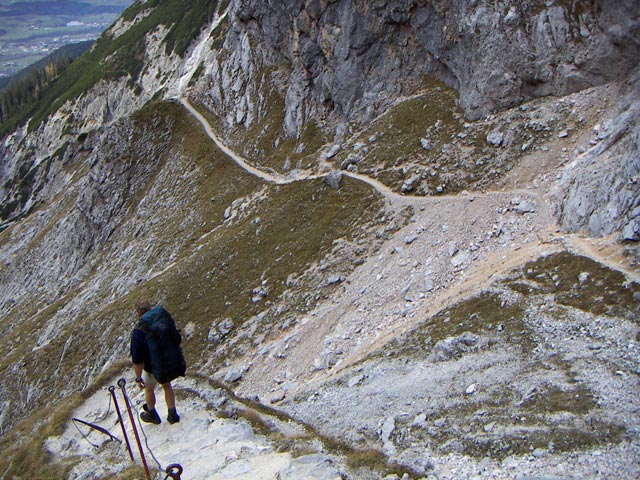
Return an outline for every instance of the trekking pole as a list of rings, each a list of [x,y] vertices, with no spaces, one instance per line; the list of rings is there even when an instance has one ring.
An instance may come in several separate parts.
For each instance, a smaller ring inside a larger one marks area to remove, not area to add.
[[[145,472],[147,480],[151,480],[150,474],[138,433],[134,418],[132,412],[130,403],[125,389],[126,381],[123,377],[117,382],[120,387],[125,401],[126,406],[132,425],[135,438],[139,449]]]
[[[168,466],[167,465],[166,471],[167,475],[164,480],[166,480],[170,477],[174,480],[181,480],[181,475],[183,471],[183,467],[181,465],[177,464],[172,464]]]
[[[126,431],[125,425],[124,425],[119,407],[116,397],[115,392],[115,387],[111,385],[108,389],[112,396],[120,425],[122,429],[123,434],[127,448],[129,454],[132,462],[135,462],[134,458],[129,441]]]

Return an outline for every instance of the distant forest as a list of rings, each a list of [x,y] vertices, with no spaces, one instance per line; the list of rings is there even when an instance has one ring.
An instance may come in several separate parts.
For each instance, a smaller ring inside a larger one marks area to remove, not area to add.
[[[0,6],[0,16],[8,17],[30,15],[62,15],[77,16],[78,14],[85,15],[108,13],[117,14],[122,11],[122,7],[117,5],[93,5],[88,3],[71,0],[55,0],[51,1],[29,1],[13,3],[5,7]]]
[[[24,69],[9,79],[6,86],[0,86],[0,125],[10,120],[24,109],[28,108],[38,101],[43,91],[56,80],[59,75],[65,70],[70,63],[91,47],[94,41],[86,41],[62,47],[43,59]],[[6,128],[9,125],[1,125]]]

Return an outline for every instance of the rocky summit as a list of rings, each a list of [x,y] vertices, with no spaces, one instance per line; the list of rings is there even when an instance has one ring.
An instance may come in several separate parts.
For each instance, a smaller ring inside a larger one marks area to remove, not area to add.
[[[623,479],[640,478],[640,69],[640,3],[632,0],[529,0],[525,1],[387,0],[138,0],[78,59],[47,70],[46,81],[31,90],[6,90],[1,99],[0,150],[0,370],[0,479],[278,479],[282,480]],[[129,349],[138,298],[161,304],[171,313],[182,333],[188,374],[174,381],[180,422],[168,423],[163,395],[158,391],[159,425],[136,422],[146,400],[134,381]]]

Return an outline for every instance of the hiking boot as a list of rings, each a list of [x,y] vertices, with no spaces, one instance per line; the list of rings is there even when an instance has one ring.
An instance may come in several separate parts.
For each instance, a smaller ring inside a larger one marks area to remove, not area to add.
[[[167,419],[170,424],[172,424],[176,423],[180,421],[180,417],[177,413],[176,408],[172,408],[168,410],[168,415]]]
[[[140,415],[141,420],[147,423],[159,424],[161,423],[161,419],[155,409],[150,411],[149,412],[148,407]],[[146,408],[146,403],[143,407],[143,410],[145,406]]]

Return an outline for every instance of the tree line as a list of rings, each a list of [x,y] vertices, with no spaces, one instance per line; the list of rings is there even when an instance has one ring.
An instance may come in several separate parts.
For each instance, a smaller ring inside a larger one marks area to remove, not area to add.
[[[0,85],[0,137],[13,130],[22,122],[31,115],[34,108],[46,92],[67,69],[71,63],[91,47],[94,41],[86,41],[64,46],[51,54],[19,72],[8,80],[5,85]]]
[[[56,60],[51,60],[43,67],[35,69],[28,74],[15,79],[7,85],[0,98],[0,122],[4,122],[19,112],[24,108],[37,101],[48,87],[69,64],[73,61],[67,57],[63,57]]]

